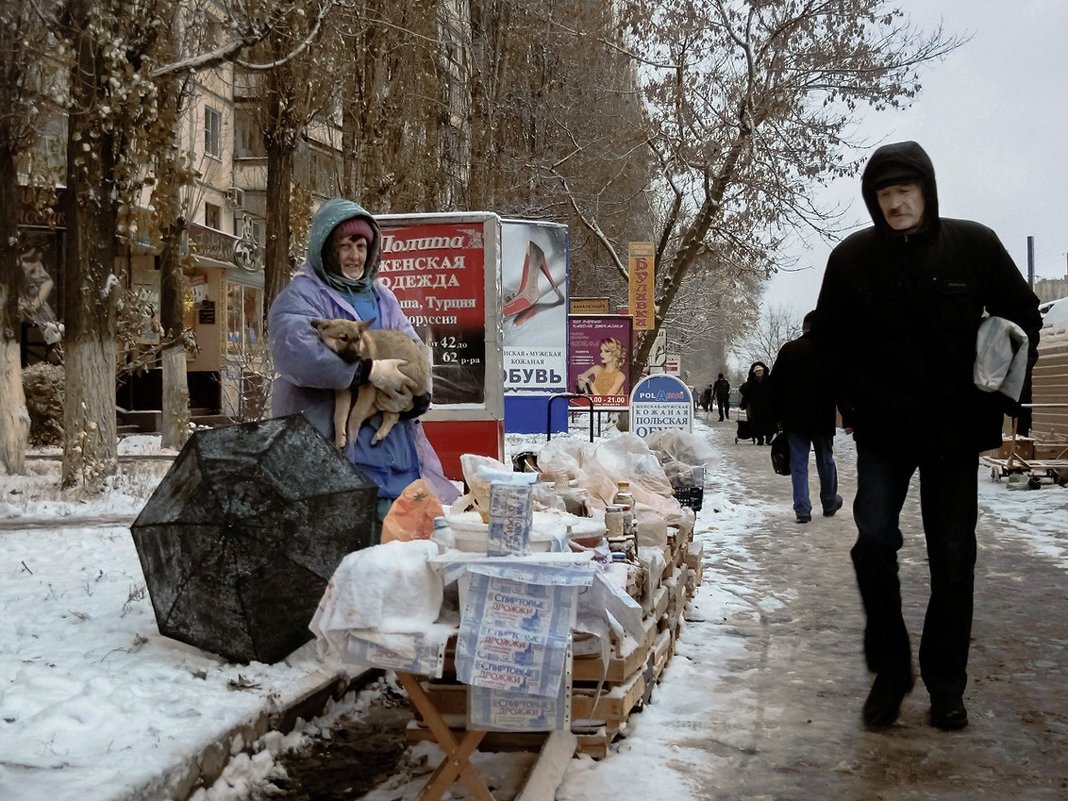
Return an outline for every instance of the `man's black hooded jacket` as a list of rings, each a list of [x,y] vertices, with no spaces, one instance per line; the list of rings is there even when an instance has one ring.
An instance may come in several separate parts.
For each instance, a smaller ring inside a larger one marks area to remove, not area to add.
[[[862,178],[862,194],[875,225],[846,237],[830,254],[818,302],[813,332],[818,351],[828,359],[837,402],[845,425],[853,427],[856,440],[889,453],[915,448],[984,450],[1001,444],[1002,407],[995,393],[983,393],[973,385],[976,336],[983,312],[1013,320],[1027,332],[1030,341],[1029,368],[1037,358],[1038,333],[1041,325],[1037,299],[993,231],[975,222],[940,218],[934,170],[928,155],[913,141],[879,147],[867,165]],[[893,230],[885,219],[876,198],[875,178],[891,169],[918,175],[926,205],[921,228],[907,234]]]

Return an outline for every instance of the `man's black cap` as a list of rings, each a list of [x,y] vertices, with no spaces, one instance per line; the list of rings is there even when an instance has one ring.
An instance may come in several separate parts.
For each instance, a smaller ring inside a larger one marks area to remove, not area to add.
[[[923,182],[923,175],[919,170],[904,164],[891,162],[880,168],[870,180],[870,186],[876,191],[892,185],[897,185]]]

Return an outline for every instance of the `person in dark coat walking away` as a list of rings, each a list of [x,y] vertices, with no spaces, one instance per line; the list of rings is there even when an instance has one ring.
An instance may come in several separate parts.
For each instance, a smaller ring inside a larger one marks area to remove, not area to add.
[[[711,383],[702,390],[700,397],[700,406],[702,410],[707,413],[710,410],[713,396],[713,385]]]
[[[769,377],[775,412],[789,443],[789,460],[794,512],[798,523],[810,523],[812,508],[809,490],[809,452],[814,451],[820,486],[820,498],[824,517],[831,517],[843,506],[843,499],[838,493],[838,478],[833,453],[833,440],[835,428],[835,406],[827,371],[817,358],[810,335],[814,312],[809,312],[802,322],[802,336],[783,345],[775,359],[773,371]]]
[[[724,378],[724,374],[719,373],[717,381],[711,386],[711,391],[715,398],[719,415],[719,422],[729,418],[729,407],[730,383]]]
[[[752,362],[747,380],[741,385],[739,407],[746,410],[751,434],[759,445],[769,445],[777,429],[771,395],[766,380],[769,371],[765,363],[761,361]]]
[[[1037,299],[993,231],[975,222],[940,217],[934,169],[926,152],[913,141],[878,147],[862,173],[862,194],[875,225],[846,237],[830,254],[818,300],[813,334],[819,357],[828,360],[845,431],[853,433],[857,450],[857,493],[852,507],[859,534],[851,554],[866,615],[864,653],[875,679],[863,708],[863,723],[872,730],[891,726],[914,682],[909,636],[902,615],[897,553],[904,543],[898,520],[914,473],[919,472],[919,496],[932,586],[919,647],[919,672],[930,697],[929,722],[942,730],[962,729],[969,722],[964,701],[972,621],[977,512],[978,452],[1001,445],[1002,409],[995,393],[982,393],[973,383],[977,333],[984,312],[1016,322],[1029,336],[1028,376],[1036,358],[1040,320]]]

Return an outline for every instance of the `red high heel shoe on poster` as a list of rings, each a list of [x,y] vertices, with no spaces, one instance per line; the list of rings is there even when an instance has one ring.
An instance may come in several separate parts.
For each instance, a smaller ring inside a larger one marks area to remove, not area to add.
[[[551,291],[555,291],[557,298],[551,305],[555,305],[563,301],[564,297],[550,271],[542,248],[530,240],[526,250],[519,287],[513,295],[506,299],[503,310],[504,317],[515,317],[514,322],[517,326],[535,314],[535,307],[543,297]],[[542,291],[540,287],[540,278],[542,274],[548,279],[551,289]]]

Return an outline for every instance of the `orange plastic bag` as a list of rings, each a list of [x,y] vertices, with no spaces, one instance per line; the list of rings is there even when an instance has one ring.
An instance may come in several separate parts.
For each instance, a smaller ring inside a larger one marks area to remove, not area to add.
[[[418,539],[429,539],[433,531],[433,518],[444,516],[444,511],[440,500],[423,479],[417,479],[408,485],[393,503],[383,522],[380,542],[385,543],[393,540],[408,541]]]

